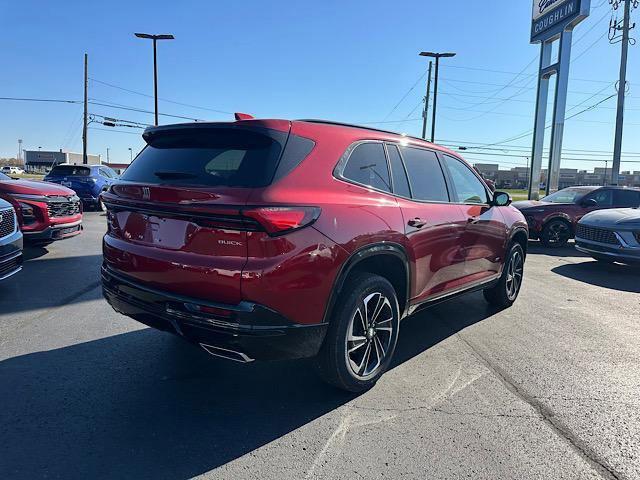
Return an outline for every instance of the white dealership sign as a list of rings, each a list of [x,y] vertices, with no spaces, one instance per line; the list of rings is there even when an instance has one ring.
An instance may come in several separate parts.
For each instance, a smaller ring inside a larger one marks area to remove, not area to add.
[[[531,39],[531,43],[537,43],[558,37],[562,31],[568,28],[572,28],[583,20],[589,15],[590,7],[590,0],[533,0]]]
[[[541,17],[546,13],[551,10],[562,5],[563,4],[568,2],[570,0],[533,0],[533,11],[532,18],[534,21],[539,19]]]

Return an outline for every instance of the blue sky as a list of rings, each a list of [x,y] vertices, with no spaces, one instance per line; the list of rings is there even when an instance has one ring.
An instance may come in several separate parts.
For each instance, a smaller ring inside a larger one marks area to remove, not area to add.
[[[209,110],[161,101],[160,112],[207,120],[231,120],[230,112],[241,111],[265,118],[323,118],[357,123],[386,122],[371,125],[418,135],[421,130],[420,108],[425,85],[426,60],[417,55],[422,50],[457,52],[457,57],[443,61],[437,140],[458,145],[491,144],[529,132],[533,124],[538,46],[529,44],[531,1],[514,0],[445,2],[430,0],[394,1],[257,1],[227,2],[213,1],[61,2],[0,0],[0,56],[3,66],[0,78],[0,96],[81,100],[83,53],[90,54],[90,97],[94,102],[124,105],[136,109],[153,110],[153,99],[99,83],[104,82],[148,95],[152,94],[152,59],[150,42],[132,37],[135,31],[175,34],[176,40],[159,43],[159,97]],[[615,93],[614,84],[618,76],[620,45],[610,45],[606,36],[611,10],[607,0],[593,0],[592,16],[575,30],[568,114],[576,113]],[[0,157],[15,156],[19,137],[27,148],[81,150],[81,105],[0,101]],[[615,117],[615,98],[567,122],[565,140],[567,152],[563,167],[588,168],[602,166],[612,148]],[[640,76],[640,45],[630,48],[629,69],[630,92],[627,101],[624,158],[623,170],[640,169],[640,96],[635,83]],[[130,146],[134,152],[142,147],[139,130],[121,127],[113,130],[93,123],[89,138],[89,152],[105,154],[109,146],[111,161],[128,161]],[[473,162],[500,163],[504,168],[526,164],[532,138],[525,136],[504,146],[468,150],[464,155]],[[153,123],[153,115],[91,104],[90,113],[143,123]],[[161,124],[184,120],[161,116]],[[599,151],[586,157],[579,150]]]

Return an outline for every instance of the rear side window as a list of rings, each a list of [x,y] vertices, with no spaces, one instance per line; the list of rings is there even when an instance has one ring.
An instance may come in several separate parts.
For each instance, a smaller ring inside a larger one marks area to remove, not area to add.
[[[408,174],[414,199],[424,201],[429,201],[448,202],[449,198],[444,175],[436,154],[431,151],[409,147],[401,147],[401,153],[404,159]]]
[[[614,205],[622,207],[640,207],[640,192],[631,190],[614,190]]]
[[[121,178],[126,181],[154,184],[208,186],[259,187],[270,184],[274,176],[287,135],[280,132],[266,132],[243,129],[215,128],[161,133],[149,140],[147,146],[127,169]]]
[[[49,175],[57,176],[55,175],[66,176],[90,176],[91,168],[86,167],[71,165],[60,165],[52,168]]]
[[[401,157],[396,146],[387,144],[387,148],[393,180],[394,193],[401,196],[409,198],[411,197],[411,193],[407,176]]]
[[[387,192],[391,192],[391,184],[384,148],[382,143],[365,143],[357,145],[350,155],[343,172],[344,177],[357,183]]]
[[[467,204],[488,204],[488,197],[486,189],[484,185],[472,171],[471,169],[460,161],[445,154],[444,158],[445,163],[449,171],[455,190],[457,202]]]
[[[608,189],[599,189],[585,197],[585,199],[592,199],[596,201],[599,207],[609,207],[613,206],[613,199],[612,190]]]

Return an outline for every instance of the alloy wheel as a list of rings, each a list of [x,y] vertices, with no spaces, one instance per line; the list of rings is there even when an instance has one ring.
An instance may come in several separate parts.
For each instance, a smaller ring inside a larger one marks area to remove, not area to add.
[[[394,320],[394,313],[392,305],[388,298],[380,292],[376,292],[365,297],[352,316],[347,332],[346,345],[346,358],[352,372],[357,378],[364,379],[376,374],[387,357],[393,336]]]
[[[520,251],[515,251],[511,257],[507,267],[506,288],[507,297],[512,302],[517,296],[522,283],[524,263],[523,261],[523,257]]]
[[[568,226],[563,222],[555,222],[549,226],[549,231],[548,240],[551,245],[564,245],[568,241],[570,236],[570,232]]]

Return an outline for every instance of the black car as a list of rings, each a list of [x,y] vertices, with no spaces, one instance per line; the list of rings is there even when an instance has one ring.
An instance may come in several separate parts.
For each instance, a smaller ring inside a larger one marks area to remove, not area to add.
[[[22,267],[22,258],[23,236],[18,226],[17,216],[12,205],[4,200],[0,199],[0,281],[10,277],[20,271]]]

